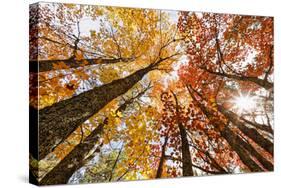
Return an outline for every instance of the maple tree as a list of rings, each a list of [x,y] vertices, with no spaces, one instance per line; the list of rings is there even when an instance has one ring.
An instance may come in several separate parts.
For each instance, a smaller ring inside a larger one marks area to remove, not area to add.
[[[269,17],[232,15],[224,14],[163,11],[159,10],[48,3],[39,3],[30,7],[30,117],[39,121],[31,121],[31,137],[36,138],[38,133],[37,148],[31,147],[30,154],[30,176],[41,185],[72,183],[84,183],[189,176],[251,172],[272,171],[274,150],[273,141],[273,70],[273,18]]]
[[[273,52],[273,31],[272,18],[247,17],[232,15],[221,15],[209,13],[196,14],[194,13],[183,12],[179,22],[183,35],[187,37],[186,41],[187,55],[191,60],[188,65],[184,65],[179,72],[183,81],[187,86],[191,95],[203,112],[232,148],[238,155],[245,165],[253,171],[272,170],[273,148],[273,142],[256,127],[258,117],[268,122],[263,127],[271,130],[271,118],[267,116],[267,110],[271,111],[273,109],[263,109],[260,115],[253,115],[251,120],[243,116],[248,113],[243,108],[241,113],[237,107],[239,101],[234,99],[235,95],[241,98],[241,93],[245,93],[246,98],[249,95],[258,96],[255,100],[259,100],[264,106],[272,106],[272,99],[267,100],[268,96],[272,95],[273,83],[269,81],[270,76],[272,80],[273,62],[272,54]],[[255,157],[255,159],[248,158],[249,153]],[[260,153],[262,148],[269,154]],[[265,98],[257,95],[262,92]],[[263,35],[266,36],[263,40]],[[229,129],[230,126],[233,130]]]

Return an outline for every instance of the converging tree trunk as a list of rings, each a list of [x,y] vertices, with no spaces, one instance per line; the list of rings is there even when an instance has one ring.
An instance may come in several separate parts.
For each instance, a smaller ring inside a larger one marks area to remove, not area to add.
[[[163,168],[165,160],[165,156],[166,148],[168,141],[168,133],[165,138],[164,143],[161,148],[161,154],[157,170],[156,175],[155,179],[156,178],[161,178],[163,172]]]
[[[124,78],[115,80],[108,84],[93,88],[93,89],[68,99],[61,101],[43,109],[39,110],[39,160],[42,159],[56,147],[56,145],[60,143],[70,135],[77,127],[88,119],[96,113],[101,109],[108,103],[115,98],[127,92],[131,88],[139,81],[149,72],[156,69],[158,65],[166,60],[178,55],[177,53],[171,55],[164,58],[158,58],[157,60],[146,67],[137,71],[130,75]]]
[[[227,126],[225,126],[220,132],[223,137],[228,143],[231,147],[238,155],[243,163],[252,171],[255,172],[260,172],[264,170],[250,157],[250,155],[244,147],[241,147],[241,145],[244,145],[248,143],[246,143],[236,134]]]
[[[86,154],[94,147],[98,140],[101,132],[102,132],[106,123],[105,120],[104,122],[98,125],[95,129],[84,141],[79,144],[64,158],[48,173],[47,173],[39,183],[41,185],[66,184],[75,171],[82,167],[84,164],[84,159]]]
[[[225,109],[223,106],[219,105],[218,104],[218,108],[221,113],[226,117],[234,124],[238,127],[238,129],[246,135],[246,136],[250,138],[265,150],[271,154],[272,156],[273,154],[273,143],[267,139],[262,136],[256,129],[247,127],[244,123],[240,121],[238,116],[234,113]]]
[[[229,127],[229,125],[224,123],[224,122],[217,120],[219,121],[212,121],[212,123],[216,129],[220,132],[221,136],[226,140],[231,147],[238,155],[243,163],[252,171],[257,172],[264,171],[251,157],[251,155],[257,159],[267,170],[272,170],[273,168],[272,164],[259,154],[252,145],[245,141],[238,135],[233,132]],[[197,100],[188,85],[187,87],[191,96],[196,103],[197,105],[207,117],[207,118],[212,119],[212,114],[204,105],[197,101]]]
[[[126,92],[131,88],[139,81],[140,81],[145,74],[152,70],[151,66],[146,67],[146,68],[139,70],[127,77],[121,79],[115,80],[108,84],[100,86],[86,92],[82,93],[67,100],[61,101],[43,109],[39,110],[39,160],[43,159],[47,154],[51,152],[54,147],[72,133],[77,127],[96,113],[102,108],[109,102],[120,95],[124,94]]]
[[[259,77],[248,76],[244,76],[232,74],[217,72],[207,69],[204,67],[200,67],[201,69],[206,71],[211,74],[215,75],[232,79],[240,81],[245,81],[254,83],[261,87],[262,87],[268,90],[272,88],[273,88],[273,83],[272,83],[267,80],[258,78]]]
[[[65,64],[68,68],[74,68],[91,65],[100,64],[114,64],[120,62],[128,62],[134,60],[134,58],[121,58],[111,59],[95,58],[89,59],[77,60],[73,58],[69,58],[71,59],[57,60],[33,60],[29,61],[30,71],[35,73],[38,72],[43,72],[55,70],[55,65],[61,62]]]
[[[181,140],[182,148],[181,146],[182,154],[182,162],[183,176],[193,176],[192,163],[191,155],[188,141],[187,137],[187,133],[185,128],[179,118],[179,107],[178,100],[176,94],[172,92],[173,95],[176,103],[176,109],[177,123],[179,128]]]
[[[190,151],[189,144],[187,139],[187,135],[186,131],[184,127],[180,122],[178,125],[179,127],[181,139],[182,145],[181,149],[182,151],[182,158],[183,172],[183,176],[193,176],[192,163]]]
[[[104,123],[99,124],[91,134],[83,141],[76,146],[75,146],[73,150],[54,167],[40,182],[41,185],[62,184],[63,184],[67,183],[70,178],[76,170],[80,169],[84,164],[85,155],[90,152],[90,151],[97,143],[98,139],[103,131],[104,127],[108,124],[108,118],[105,118],[103,122]],[[122,108],[119,107],[116,111],[120,111],[121,112],[125,111],[128,106],[134,102],[134,99],[136,99],[142,96],[147,90],[147,88],[135,96],[127,100],[122,104]],[[112,178],[112,173],[111,176]]]

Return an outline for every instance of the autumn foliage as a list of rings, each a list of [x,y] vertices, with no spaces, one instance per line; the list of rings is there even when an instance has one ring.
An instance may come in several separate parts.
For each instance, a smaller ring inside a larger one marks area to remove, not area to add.
[[[82,5],[46,3],[39,3],[30,6],[30,131],[31,135],[30,164],[31,182],[42,185],[73,183],[85,183],[207,175],[272,171],[274,166],[273,127],[273,73],[274,69],[273,18],[269,17],[175,11],[166,11],[146,9],[122,8]]]

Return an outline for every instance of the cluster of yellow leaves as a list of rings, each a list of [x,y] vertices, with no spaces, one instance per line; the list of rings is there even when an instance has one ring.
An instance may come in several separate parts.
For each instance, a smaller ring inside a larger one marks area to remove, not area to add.
[[[121,141],[125,143],[124,150],[125,160],[119,163],[116,169],[116,173],[120,175],[129,168],[131,172],[126,175],[126,179],[132,179],[152,177],[154,170],[150,168],[151,160],[149,156],[151,152],[150,142],[159,139],[155,132],[154,122],[157,118],[157,110],[151,107],[143,108],[137,113],[127,117],[122,113],[115,110],[117,106],[116,99],[97,114],[102,117],[93,116],[89,121],[91,125],[83,125],[83,130],[87,131],[84,136],[90,135],[90,127],[94,127],[103,121],[104,117],[108,118],[108,122],[104,129],[104,134],[102,134],[103,143],[107,145],[114,141]],[[104,14],[108,22],[112,24],[114,35],[109,31],[102,24],[99,33],[92,32],[93,43],[100,47],[104,53],[114,56],[120,55],[123,57],[137,57],[143,54],[146,56],[135,62],[136,66],[132,66],[136,71],[136,67],[144,67],[152,61],[158,54],[160,36],[159,31],[159,11],[152,10],[130,9],[124,9],[100,8],[97,14]],[[54,78],[42,85],[39,90],[40,94],[40,107],[50,106],[54,103],[67,98],[73,95],[80,80],[88,80],[90,76],[80,69],[75,69],[72,74],[79,80],[72,80],[67,83],[61,83],[60,78],[56,79]],[[99,74],[99,80],[103,83],[107,83],[122,76],[121,74],[125,69],[128,74],[132,72],[128,66],[122,67],[115,64],[112,66],[100,66],[98,71],[93,69],[93,74]],[[66,141],[58,146],[53,153],[60,160],[64,158],[81,140],[81,128],[79,127]],[[61,46],[53,44],[45,43],[43,48],[48,54],[47,59],[66,59],[73,55],[73,50],[68,49],[66,52],[60,53]],[[75,55],[75,59],[86,65],[88,62],[84,61],[84,55],[78,51]],[[68,69],[67,65],[63,62],[59,62],[53,65],[55,69]],[[148,79],[154,81],[163,75],[159,72],[151,73]],[[51,36],[46,29],[41,33],[56,39],[60,37],[53,31]],[[79,18],[81,14],[75,5],[65,6],[60,9],[76,9]],[[169,50],[164,49],[159,56],[164,57],[169,56]],[[66,18],[59,16],[60,21],[67,20],[71,22],[74,18]],[[166,39],[164,32],[166,26],[163,23],[163,39]],[[51,52],[55,54],[62,54],[55,57],[51,57]],[[163,14],[162,21],[166,23],[167,19]],[[103,59],[99,59],[97,64],[101,63]],[[138,167],[138,172],[135,171]]]
[[[44,79],[40,80],[39,78],[39,109],[49,106],[61,100],[71,97],[74,93],[78,86],[78,80],[71,80],[66,83],[62,83],[60,79],[64,77],[59,72],[56,77],[55,75],[54,77],[49,79],[48,76],[42,76],[42,75],[46,73],[42,73],[41,77]]]

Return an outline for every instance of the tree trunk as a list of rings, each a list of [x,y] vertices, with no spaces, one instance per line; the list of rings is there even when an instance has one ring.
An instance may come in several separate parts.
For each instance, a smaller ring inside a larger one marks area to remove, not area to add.
[[[96,138],[100,135],[104,128],[108,123],[108,118],[104,118],[106,119],[100,124],[98,126],[82,143],[80,143],[76,146],[74,148],[65,158],[56,165],[54,169],[53,169],[41,180],[41,184],[65,184],[76,170],[80,169],[84,164],[84,155],[85,155],[95,146],[98,139]],[[133,103],[134,99],[141,97],[147,90],[146,88],[144,91],[140,92],[137,96],[130,99],[123,104],[121,105],[123,109],[118,108],[115,112],[119,111],[122,112],[126,110],[127,106]],[[117,164],[117,162],[121,153],[122,149],[121,149],[116,160]],[[112,170],[112,172],[109,181],[111,180],[113,171],[116,165],[116,164],[115,164]],[[72,165],[72,167],[70,168],[65,168],[66,165]]]
[[[57,60],[33,60],[29,61],[30,72],[35,72],[35,73],[39,72],[43,72],[55,70],[54,65],[59,63],[62,62],[69,68],[74,68],[91,65],[100,64],[112,64],[120,62],[128,62],[134,60],[133,58],[124,58],[108,59],[96,58],[92,59],[76,60],[73,58],[69,58],[71,59]],[[83,63],[85,61],[89,64],[84,65]]]
[[[232,79],[240,81],[246,81],[254,83],[268,90],[272,88],[273,88],[273,83],[271,83],[268,81],[264,79],[261,79],[257,77],[245,76],[240,76],[232,74],[223,73],[219,72],[215,72],[207,69],[204,67],[199,67],[202,69],[206,71],[211,74],[215,75]]]
[[[183,176],[193,176],[192,163],[191,156],[190,152],[189,145],[187,138],[187,134],[185,129],[183,125],[180,123],[179,122],[179,127],[180,131],[182,146],[182,158],[183,172]]]
[[[247,151],[244,147],[241,147],[241,145],[243,145],[248,144],[245,142],[237,135],[227,126],[225,126],[225,127],[221,132],[221,134],[229,144],[233,150],[237,153],[241,160],[251,171],[256,172],[260,172],[264,170],[252,159]]]
[[[223,122],[219,121],[214,121],[212,122],[214,126],[220,133],[223,138],[227,141],[230,146],[238,155],[241,160],[250,170],[254,172],[259,172],[264,170],[250,157],[250,156],[248,152],[245,148],[246,144],[248,149],[251,148],[255,150],[249,143],[247,143],[243,140],[228,127],[228,125]],[[197,105],[201,110],[207,117],[208,119],[212,119],[212,112],[209,111],[204,105],[197,101],[197,100],[188,85],[187,88],[192,98]]]
[[[248,137],[250,138],[256,143],[260,146],[266,151],[269,152],[273,157],[273,149],[274,147],[272,142],[262,136],[256,129],[247,127],[243,122],[241,122],[239,117],[234,113],[225,109],[223,106],[219,105],[218,106],[218,110],[234,124],[238,127],[238,129],[242,132]]]
[[[128,77],[112,81],[111,83],[97,87],[66,100],[61,101],[43,109],[39,110],[39,160],[43,159],[47,154],[51,152],[54,147],[63,140],[67,138],[77,127],[96,113],[101,109],[109,102],[115,98],[125,93],[137,83],[147,73],[153,69],[152,65],[145,68],[137,71],[129,76]]]
[[[219,128],[220,132],[224,139],[228,142],[231,147],[239,156],[241,160],[250,170],[254,172],[259,172],[264,170],[249,156],[251,155],[257,159],[262,165],[266,170],[272,171],[273,169],[273,165],[256,151],[256,150],[252,145],[245,141],[238,135],[236,134],[225,124],[222,127],[223,122],[217,121],[212,124],[216,127],[221,127],[223,128]]]
[[[245,149],[254,157],[255,157],[264,168],[269,171],[273,171],[273,168],[274,170],[273,164],[266,159],[259,153],[256,150],[252,145],[244,141],[245,142],[241,142],[240,140],[239,144]]]
[[[181,139],[182,148],[181,146],[182,152],[182,160],[183,172],[183,176],[193,176],[192,163],[192,162],[189,145],[188,141],[187,136],[186,130],[182,123],[179,119],[179,106],[176,94],[172,92],[173,95],[176,103],[176,111],[177,121],[180,133]]]
[[[241,119],[246,123],[253,126],[258,129],[262,131],[264,131],[273,135],[274,133],[272,128],[271,127],[271,126],[265,124],[261,124],[254,122],[248,120],[242,117]]]
[[[162,146],[161,155],[157,171],[155,179],[156,178],[161,178],[163,170],[163,167],[165,159],[165,155],[166,147],[168,140],[168,134],[165,138],[164,143]]]
[[[42,185],[66,184],[75,171],[82,167],[83,166],[83,162],[85,155],[86,154],[92,149],[97,142],[100,134],[102,132],[106,122],[104,121],[103,123],[99,124],[95,130],[82,142],[76,146],[75,147],[66,157],[61,160],[59,164],[54,167],[49,173],[48,172],[38,184]]]

